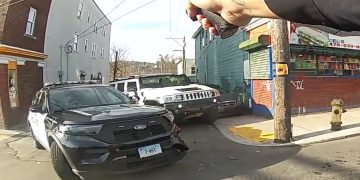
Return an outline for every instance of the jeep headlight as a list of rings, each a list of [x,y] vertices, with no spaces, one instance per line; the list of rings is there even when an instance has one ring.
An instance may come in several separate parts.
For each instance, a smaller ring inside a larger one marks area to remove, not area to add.
[[[173,123],[175,118],[172,112],[171,111],[167,111],[169,112],[164,115],[171,123]]]
[[[215,89],[213,90],[213,94],[215,97],[219,97],[221,95],[219,91]]]
[[[60,124],[59,129],[60,132],[68,135],[81,136],[97,135],[100,131],[102,127],[102,125],[61,125]]]
[[[175,102],[175,97],[173,96],[164,96],[164,99],[165,103],[174,102]]]
[[[176,95],[175,97],[176,101],[183,101],[184,100],[184,96],[182,95]]]

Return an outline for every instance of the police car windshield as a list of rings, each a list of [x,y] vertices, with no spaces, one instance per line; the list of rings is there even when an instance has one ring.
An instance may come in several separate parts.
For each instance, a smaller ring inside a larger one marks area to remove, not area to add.
[[[111,87],[73,87],[69,88],[54,89],[49,91],[49,105],[52,112],[62,111],[72,109],[76,109],[80,108],[98,106],[118,104],[129,104],[130,100],[124,95],[118,91]]]
[[[140,84],[141,88],[158,88],[176,86],[183,86],[190,85],[191,83],[191,81],[187,76],[183,75],[160,75],[158,76],[141,77],[140,80]]]

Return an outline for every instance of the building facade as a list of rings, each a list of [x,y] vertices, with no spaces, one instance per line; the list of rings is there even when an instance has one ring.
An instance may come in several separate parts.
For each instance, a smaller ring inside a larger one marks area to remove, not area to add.
[[[35,94],[35,92],[41,88],[43,84],[43,67],[46,62],[47,56],[44,52],[44,42],[49,10],[51,4],[51,0],[33,0],[29,1],[7,0],[1,0],[0,31],[0,119],[0,129],[7,129],[19,124],[26,122],[26,118],[29,106],[31,105],[31,101]]]
[[[309,26],[288,22],[289,29],[290,49],[291,57],[289,67],[289,75],[290,81],[288,85],[291,93],[291,106],[293,115],[330,110],[330,103],[335,97],[339,97],[344,101],[347,108],[356,107],[360,107],[360,37],[339,37],[313,28]],[[248,78],[251,82],[251,87],[252,107],[255,113],[272,117],[274,113],[275,96],[274,89],[272,61],[272,55],[270,39],[270,28],[271,22],[267,19],[259,19],[246,27],[249,35],[249,40],[240,44],[240,49],[248,51],[249,55],[249,62],[247,67],[248,71]]]
[[[109,20],[97,5],[94,0],[73,0],[69,1],[59,0],[53,0],[52,5],[50,9],[45,42],[45,52],[49,57],[44,69],[44,82],[72,81],[96,79],[100,79],[103,83],[107,83],[110,77],[109,72],[110,41],[111,23]]]
[[[185,65],[183,60],[179,60],[179,62],[177,64],[177,74],[184,74],[193,80],[196,80],[196,70],[195,59],[185,59]],[[185,67],[185,71],[184,69]]]
[[[242,96],[246,96],[249,87],[246,81],[244,81],[244,62],[247,58],[247,52],[240,50],[238,46],[242,42],[246,40],[247,36],[246,32],[241,30],[234,36],[224,40],[217,37],[211,35],[200,27],[193,36],[195,40],[195,56],[196,76],[198,83],[214,84],[219,85],[223,88],[231,92],[234,92],[242,94]]]

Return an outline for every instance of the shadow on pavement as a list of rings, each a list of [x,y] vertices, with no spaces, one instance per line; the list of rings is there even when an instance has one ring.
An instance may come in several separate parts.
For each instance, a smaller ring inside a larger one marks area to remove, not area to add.
[[[289,147],[262,147],[248,146],[235,143],[229,140],[218,131],[214,125],[210,124],[201,123],[197,121],[188,121],[178,124],[182,129],[182,136],[190,148],[188,153],[183,160],[171,165],[141,172],[108,178],[106,179],[119,179],[144,180],[166,180],[170,179],[175,180],[185,179],[190,180],[203,180],[222,179],[244,174],[250,174],[256,170],[276,164],[296,155],[301,150],[301,146]]]
[[[330,122],[329,125],[329,130],[326,130],[314,132],[301,135],[297,136],[294,137],[294,140],[304,139],[317,136],[327,134],[332,132],[334,132],[330,130]],[[360,127],[360,123],[356,123],[358,124],[354,124],[342,126],[342,130],[350,129],[353,128]]]

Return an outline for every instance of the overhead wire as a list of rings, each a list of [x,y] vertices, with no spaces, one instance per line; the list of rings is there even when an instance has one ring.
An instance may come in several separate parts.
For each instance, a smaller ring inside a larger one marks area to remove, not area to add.
[[[100,29],[113,23],[126,16],[146,6],[158,0],[152,0],[148,2],[143,4],[144,5],[139,6],[136,8],[116,18],[112,21],[103,25],[104,26],[100,26],[99,29]],[[95,32],[94,31],[90,31],[92,32],[89,32],[81,36],[78,37],[81,38],[82,38],[91,34]]]
[[[128,0],[123,0],[118,4],[105,15],[93,24],[91,26],[80,33],[78,35],[79,37],[87,32],[94,27],[101,21],[111,14],[126,1]],[[66,44],[69,44],[70,42],[75,40],[75,37],[71,38],[69,41],[68,40]]]

